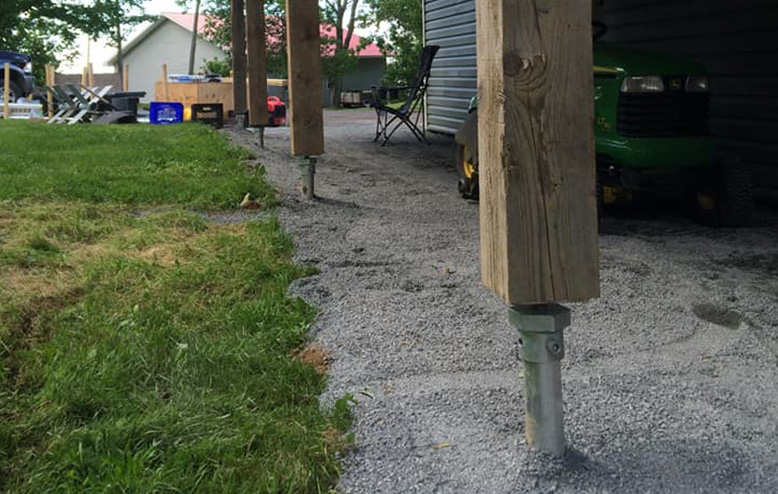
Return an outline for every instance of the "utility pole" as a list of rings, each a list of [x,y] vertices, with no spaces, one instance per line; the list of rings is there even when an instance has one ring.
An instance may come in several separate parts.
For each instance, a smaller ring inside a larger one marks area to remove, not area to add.
[[[246,89],[247,64],[246,57],[244,0],[231,0],[231,23],[233,66],[233,87],[234,109],[235,117],[239,127],[245,127],[247,123],[246,116],[247,110],[246,103],[247,87]]]
[[[509,304],[509,321],[519,332],[520,353],[525,366],[525,432],[529,446],[560,457],[565,451],[560,360],[564,357],[563,330],[570,325],[570,311],[558,302],[587,300],[599,296],[599,257],[594,158],[591,2],[580,0],[476,0],[479,104],[479,160],[482,282]]]
[[[190,48],[190,52],[188,70],[189,75],[193,75],[195,68],[195,62],[197,42],[198,37],[199,33],[199,16],[200,12],[201,0],[196,0],[194,15],[194,19],[192,29],[192,34]]]

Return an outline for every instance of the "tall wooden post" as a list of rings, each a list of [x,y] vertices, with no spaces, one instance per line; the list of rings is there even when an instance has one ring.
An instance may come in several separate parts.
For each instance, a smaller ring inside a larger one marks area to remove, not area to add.
[[[93,65],[92,63],[88,63],[87,68],[88,87],[93,88],[95,87],[94,82],[94,74]]]
[[[246,11],[247,19],[246,23],[248,58],[248,99],[249,125],[253,127],[265,127],[268,123],[267,100],[267,66],[265,30],[264,0],[246,0]]]
[[[3,93],[3,116],[6,121],[10,118],[10,63],[6,62],[4,65],[3,76],[4,80]]]
[[[246,84],[246,54],[245,27],[244,0],[231,0],[231,17],[232,29],[231,34],[234,78],[233,76],[233,84],[234,111],[236,118],[240,124],[245,125],[245,116],[247,111],[246,100],[247,91]]]
[[[593,127],[593,99],[591,19],[591,0],[477,0],[477,15],[479,110],[479,161],[482,280],[486,286],[504,299],[511,307],[511,320],[521,333],[522,357],[525,363],[526,432],[529,445],[559,455],[563,450],[560,361],[564,354],[562,331],[569,323],[569,310],[554,302],[587,300],[599,296],[599,268]]]
[[[291,154],[299,158],[302,177],[302,192],[310,199],[314,198],[315,156],[324,153],[322,94],[322,73],[320,55],[319,12],[317,0],[286,0],[288,67],[289,90],[291,107]]]
[[[53,88],[56,83],[56,77],[55,68],[50,65],[46,65],[46,84],[49,88]],[[54,106],[53,95],[51,91],[47,91],[47,99],[48,117],[52,118],[54,114]]]
[[[169,92],[168,75],[168,68],[167,64],[163,64],[162,69],[162,83],[163,89],[164,101],[169,102],[170,100]]]
[[[129,65],[125,63],[122,73],[122,87],[124,92],[128,92],[129,90]]]
[[[319,155],[324,152],[322,97],[322,73],[320,55],[319,13],[317,0],[286,0],[287,25],[288,73],[291,107],[291,151],[293,156],[304,156]]]

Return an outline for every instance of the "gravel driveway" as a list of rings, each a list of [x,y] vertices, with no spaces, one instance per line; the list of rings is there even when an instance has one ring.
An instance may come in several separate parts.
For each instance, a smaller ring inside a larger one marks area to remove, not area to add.
[[[572,304],[573,326],[566,334],[567,354],[563,363],[566,433],[570,449],[564,461],[555,462],[530,452],[523,441],[522,384],[516,331],[509,326],[505,305],[480,285],[478,254],[478,204],[457,197],[452,139],[433,135],[433,146],[418,145],[409,133],[400,134],[382,149],[371,142],[374,113],[358,110],[325,113],[327,154],[320,159],[316,174],[318,202],[301,200],[297,187],[300,172],[288,153],[288,128],[268,130],[266,151],[255,148],[252,133],[229,131],[234,141],[252,147],[283,197],[279,217],[297,242],[299,261],[317,264],[321,274],[301,281],[293,289],[322,311],[313,328],[313,337],[331,352],[330,381],[323,400],[354,394],[356,446],[345,456],[340,490],[350,493],[701,492],[778,493],[778,231],[775,213],[761,212],[748,229],[714,231],[668,215],[640,213],[605,219],[601,236],[602,298],[588,303]]]

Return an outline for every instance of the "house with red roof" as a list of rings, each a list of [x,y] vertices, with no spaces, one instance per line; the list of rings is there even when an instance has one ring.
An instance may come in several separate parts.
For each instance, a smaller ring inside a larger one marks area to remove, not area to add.
[[[169,74],[187,74],[194,15],[182,13],[162,13],[155,22],[142,31],[124,47],[124,63],[129,66],[129,87],[134,91],[143,91],[147,93],[146,101],[153,99],[155,82],[160,78],[163,64],[167,64]],[[344,75],[343,89],[368,89],[379,84],[386,67],[386,58],[377,45],[371,43],[361,48],[356,66]],[[198,20],[197,32],[201,34],[197,40],[195,72],[202,71],[206,61],[217,59],[226,59],[226,55],[222,48],[202,37],[208,17],[201,14]],[[321,25],[322,36],[335,37],[334,27]],[[362,39],[354,33],[350,46],[355,49],[362,45]],[[324,91],[323,105],[329,101],[329,92],[325,81],[323,81]],[[108,64],[117,65],[117,57],[113,57]]]

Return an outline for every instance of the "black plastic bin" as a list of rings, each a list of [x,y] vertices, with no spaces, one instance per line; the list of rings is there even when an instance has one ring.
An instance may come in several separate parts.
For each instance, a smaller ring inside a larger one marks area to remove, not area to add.
[[[137,112],[140,98],[143,98],[146,94],[146,92],[118,92],[107,95],[107,97],[116,110],[121,111],[128,111],[137,117]]]

